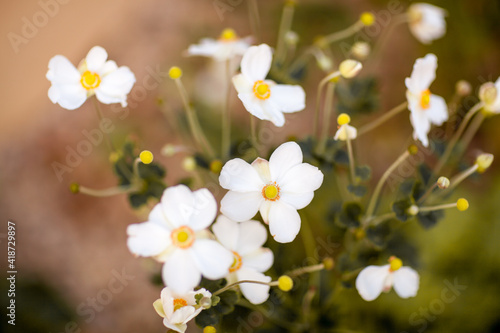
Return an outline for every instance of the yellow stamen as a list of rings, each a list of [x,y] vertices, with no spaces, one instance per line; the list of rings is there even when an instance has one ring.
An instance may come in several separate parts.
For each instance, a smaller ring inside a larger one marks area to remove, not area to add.
[[[290,291],[293,287],[293,281],[289,276],[285,275],[281,276],[280,276],[278,280],[278,285],[279,289],[286,292]]]
[[[150,151],[146,150],[145,150],[141,152],[139,156],[140,159],[143,164],[150,164],[153,160],[153,155]]]
[[[257,81],[256,81],[253,87],[253,91],[256,97],[260,99],[264,100],[269,98],[271,94],[271,91],[268,84],[261,80]]]
[[[169,73],[169,77],[174,80],[177,79],[179,79],[182,75],[182,71],[179,67],[175,66],[174,66],[170,68]]]
[[[89,90],[97,88],[100,85],[101,81],[100,76],[96,73],[91,72],[87,70],[82,74],[80,82],[85,89]]]
[[[280,198],[279,194],[280,190],[278,184],[277,186],[276,182],[271,183],[273,184],[269,184],[265,186],[262,190],[262,194],[263,196],[266,200],[275,201],[279,199]]]
[[[242,265],[242,259],[240,255],[236,252],[234,251],[232,251],[233,255],[234,258],[233,263],[229,269],[229,272],[234,272],[240,269]]]
[[[179,298],[178,299],[174,299],[173,303],[174,307],[174,311],[176,311],[181,308],[185,306],[187,306],[187,301],[183,299]]]
[[[426,90],[421,93],[420,106],[424,109],[428,109],[430,106],[430,101],[431,93],[429,89]]]
[[[349,115],[345,113],[343,113],[338,116],[337,121],[338,125],[341,126],[347,124],[349,124],[351,119]]]
[[[467,200],[465,198],[461,198],[457,200],[457,209],[460,211],[464,211],[468,209],[469,208],[469,204]]]
[[[366,26],[372,26],[375,21],[375,17],[372,13],[368,12],[363,12],[360,17],[360,21]]]
[[[392,271],[392,272],[396,271],[402,267],[402,260],[394,256],[391,256],[389,259],[390,267],[390,271]]]
[[[220,36],[219,40],[224,41],[233,41],[237,39],[238,37],[236,33],[233,29],[229,28],[227,28],[223,30]]]
[[[195,236],[194,231],[190,228],[186,226],[182,226],[172,231],[171,236],[172,241],[174,246],[184,249],[191,247],[195,240]]]

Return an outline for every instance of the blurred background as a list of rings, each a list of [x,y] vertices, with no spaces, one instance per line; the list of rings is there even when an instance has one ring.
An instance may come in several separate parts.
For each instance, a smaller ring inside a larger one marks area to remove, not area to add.
[[[87,137],[83,134],[98,128],[98,119],[89,100],[78,110],[69,111],[51,103],[46,94],[50,84],[45,76],[49,59],[57,54],[65,55],[75,66],[95,44],[103,46],[119,66],[126,65],[135,73],[137,82],[129,97],[129,111],[116,112],[108,106],[103,107],[104,116],[113,121],[112,139],[121,143],[129,135],[135,137],[140,149],[149,149],[167,169],[167,183],[173,184],[186,174],[181,167],[182,156],[171,158],[159,154],[163,145],[182,141],[164,113],[178,112],[181,106],[175,87],[167,76],[168,68],[176,64],[185,70],[185,86],[194,97],[209,99],[215,79],[209,78],[210,60],[185,56],[186,47],[204,37],[217,37],[224,28],[232,27],[243,37],[251,34],[247,1],[199,1],[144,0],[139,2],[121,1],[42,0],[0,3],[2,40],[1,62],[2,66],[0,128],[0,238],[3,256],[6,251],[7,220],[16,222],[17,308],[15,330],[2,319],[3,332],[166,332],[161,319],[152,309],[162,287],[150,283],[159,266],[150,261],[134,258],[126,247],[126,225],[144,221],[145,212],[133,212],[124,196],[98,198],[71,194],[68,187],[74,181],[92,188],[103,188],[117,185],[108,160],[109,153],[103,141],[93,147],[91,153],[58,177],[53,162],[64,163],[68,153]],[[335,324],[339,332],[366,332],[366,322],[373,326],[371,331],[392,332],[500,332],[500,208],[500,168],[495,161],[492,168],[478,178],[466,180],[459,194],[469,199],[471,207],[466,213],[451,213],[433,229],[425,230],[415,223],[404,226],[419,248],[421,289],[416,298],[394,304],[398,299],[393,293],[371,303],[364,302],[351,289],[338,297],[349,299],[358,298],[339,310],[346,320]],[[439,56],[439,69],[431,91],[448,99],[453,95],[456,81],[464,79],[471,83],[474,96],[483,82],[495,81],[500,74],[500,2],[488,0],[432,1],[448,11],[446,36],[429,46],[419,44],[404,24],[395,30],[381,54],[381,62],[362,71],[360,77],[376,75],[380,96],[374,109],[381,112],[405,101],[404,78],[410,75],[415,59],[431,52]],[[316,36],[340,30],[355,22],[363,11],[381,12],[394,5],[406,8],[411,1],[355,0],[303,0],[297,6],[293,28],[300,35],[299,49],[311,44]],[[376,180],[406,145],[411,126],[406,115],[401,115],[355,143],[358,158],[372,167]],[[310,131],[316,85],[324,74],[314,66],[303,79],[309,102],[306,110],[287,119],[286,129],[274,131],[272,144],[277,145],[289,135],[299,136]],[[500,116],[487,118],[465,155],[465,160],[470,164],[478,150],[500,155]],[[261,24],[261,42],[275,45],[284,1],[257,1]],[[234,122],[245,129],[248,116],[233,93],[232,108]],[[448,283],[461,285],[452,301],[440,300]],[[378,116],[360,115],[359,123],[365,123]],[[5,310],[7,298],[2,287],[2,314]],[[471,97],[464,100],[468,107],[476,100]]]

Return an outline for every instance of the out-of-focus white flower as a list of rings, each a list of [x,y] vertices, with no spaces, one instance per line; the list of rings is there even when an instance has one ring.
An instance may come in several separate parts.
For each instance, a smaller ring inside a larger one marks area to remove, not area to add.
[[[251,220],[239,223],[233,221],[221,214],[213,225],[212,229],[219,242],[225,247],[233,253],[234,258],[233,263],[226,278],[229,284],[244,280],[260,281],[267,283],[271,282],[271,278],[261,273],[266,271],[272,266],[274,258],[272,251],[270,249],[261,247],[267,239],[267,230],[260,222]],[[270,287],[268,285],[248,283],[242,283],[239,286],[242,293],[251,303],[256,304],[262,303],[268,299]]]
[[[269,224],[270,232],[277,242],[286,243],[293,241],[300,230],[301,220],[297,210],[306,207],[312,200],[314,196],[314,191],[320,187],[323,181],[323,173],[316,167],[303,162],[302,152],[298,144],[294,142],[288,142],[279,146],[273,153],[268,161],[258,157],[251,165],[239,158],[230,160],[224,165],[219,178],[220,185],[224,188],[229,190],[221,201],[221,212],[232,220],[239,222],[246,221],[254,217],[259,210],[264,222]]]
[[[371,46],[367,42],[359,41],[355,43],[354,44],[351,49],[351,52],[354,57],[360,60],[365,60],[369,55],[371,51]]]
[[[235,31],[233,29],[227,28],[220,35],[219,39],[205,38],[201,40],[199,44],[190,45],[187,51],[189,55],[194,55],[210,57],[218,61],[222,61],[230,59],[236,56],[242,56],[250,46],[252,38],[251,37],[239,38]]]
[[[479,96],[484,105],[483,109],[488,112],[495,114],[500,113],[500,76],[495,83],[491,82],[487,82],[480,87]]]
[[[365,268],[360,272],[355,282],[357,290],[362,298],[367,301],[371,301],[375,299],[380,295],[382,291],[389,292],[392,287],[401,298],[407,298],[416,296],[419,286],[419,276],[416,271],[409,267],[402,267],[402,261],[398,258],[392,256],[389,260],[389,264],[381,266],[376,266],[372,265]]]
[[[166,189],[160,202],[151,211],[147,222],[129,225],[127,229],[128,239],[127,244],[131,252],[139,256],[152,257],[163,263],[162,275],[165,285],[179,293],[185,293],[197,286],[201,279],[201,274],[209,279],[219,279],[225,276],[233,260],[233,255],[217,242],[208,238],[212,235],[206,229],[213,221],[217,213],[217,206],[214,196],[206,189],[202,189],[192,192],[186,185],[177,185]]]
[[[260,45],[250,47],[245,53],[241,62],[241,73],[233,77],[233,83],[238,93],[238,97],[243,103],[247,111],[259,119],[272,121],[275,126],[281,127],[286,122],[283,113],[291,113],[303,110],[305,107],[305,92],[302,87],[295,85],[285,85],[277,84],[273,81],[265,79],[270,69],[272,60],[272,52],[270,47],[264,43]]]
[[[431,124],[440,125],[448,119],[448,111],[446,101],[441,97],[430,93],[429,87],[436,77],[437,61],[437,57],[433,54],[428,54],[423,58],[416,59],[411,76],[412,77],[406,78],[405,82],[407,89],[406,95],[408,103],[408,107],[411,112],[410,119],[414,129],[413,138],[421,141],[423,145],[427,147],[429,143],[427,135],[431,129]]]
[[[123,107],[127,106],[127,95],[131,90],[136,80],[134,75],[127,66],[118,67],[115,62],[107,59],[107,52],[101,46],[95,46],[89,52],[86,57],[76,69],[67,58],[61,55],[54,56],[49,62],[49,69],[46,75],[47,78],[52,84],[48,92],[48,96],[53,103],[58,103],[61,107],[71,110],[78,108],[85,102],[87,98],[95,94],[98,100],[105,104],[120,103]]]
[[[210,292],[203,288],[195,291],[191,291],[184,293],[178,293],[167,287],[161,291],[161,298],[155,301],[153,305],[156,311],[163,318],[163,324],[170,329],[177,332],[184,333],[187,328],[187,323],[199,314],[204,309],[201,305],[197,303],[195,296],[201,294],[203,299],[208,299],[209,301],[212,296]]]
[[[347,59],[343,61],[342,61],[340,65],[339,66],[339,71],[344,78],[352,78],[356,76],[361,70],[363,66],[360,62],[352,59]]]
[[[350,141],[357,137],[357,129],[354,127],[349,125],[350,121],[350,116],[344,113],[343,113],[338,116],[337,121],[339,127],[334,137],[334,140],[337,140],[346,141],[348,137]]]
[[[414,3],[408,8],[409,26],[410,30],[415,37],[423,44],[429,44],[434,40],[441,38],[446,32],[446,24],[445,17],[447,13],[445,10],[439,7],[425,3]]]

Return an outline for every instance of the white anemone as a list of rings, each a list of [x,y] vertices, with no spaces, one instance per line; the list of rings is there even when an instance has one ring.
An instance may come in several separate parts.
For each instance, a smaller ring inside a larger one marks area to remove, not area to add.
[[[446,20],[445,22],[446,11],[442,8],[425,3],[415,3],[410,6],[408,10],[409,22],[409,28],[412,33],[421,43],[430,44],[433,40],[441,38],[446,32]]]

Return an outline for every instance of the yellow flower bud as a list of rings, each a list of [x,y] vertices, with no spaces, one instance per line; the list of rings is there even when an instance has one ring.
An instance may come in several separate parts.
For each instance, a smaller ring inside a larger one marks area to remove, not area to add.
[[[339,67],[339,70],[341,74],[344,78],[351,78],[356,76],[362,68],[362,64],[358,61],[350,59],[349,59],[342,61],[342,62]]]
[[[203,329],[203,333],[216,333],[216,331],[215,327],[211,326],[207,326]]]
[[[402,267],[402,260],[394,256],[391,256],[389,259],[390,266],[390,270],[394,272],[395,271],[396,271]]]
[[[141,152],[139,156],[140,159],[143,164],[150,164],[153,160],[153,155],[150,151],[146,150],[145,150]]]
[[[169,73],[169,77],[174,80],[180,78],[182,75],[182,71],[179,67],[175,66],[174,66],[170,68]]]
[[[408,153],[409,151],[410,155],[416,155],[418,152],[418,147],[415,145],[410,145],[408,148]]]
[[[337,121],[338,125],[341,126],[347,124],[349,124],[351,119],[349,115],[345,113],[343,113],[338,116]]]
[[[72,193],[75,194],[79,193],[79,184],[77,183],[72,183],[69,188]]]
[[[372,13],[368,12],[363,12],[360,17],[360,21],[366,26],[370,26],[374,24],[375,20],[375,16]]]
[[[357,42],[352,46],[351,51],[352,55],[356,58],[362,60],[366,59],[369,55],[371,51],[371,48],[369,44],[365,42]]]
[[[190,172],[195,170],[197,165],[196,159],[190,156],[191,157],[187,157],[183,160],[182,165],[185,171],[189,171]]]
[[[492,82],[487,82],[481,86],[479,92],[479,99],[487,105],[493,104],[495,101],[497,97],[498,93],[497,89],[494,83]]]
[[[324,269],[329,271],[333,269],[335,265],[335,262],[333,258],[329,257],[328,257],[324,259],[323,260],[322,262],[324,266]]]
[[[293,281],[289,276],[285,275],[281,276],[280,276],[278,280],[278,285],[279,289],[286,292],[290,291],[293,287]]]
[[[465,198],[461,198],[457,200],[457,209],[460,211],[464,211],[468,209],[469,208],[469,204],[467,200]]]
[[[209,168],[211,172],[216,173],[214,174],[219,174],[221,171],[223,166],[221,161],[219,160],[213,160],[210,164]]]
[[[478,156],[476,160],[476,164],[478,167],[477,172],[482,173],[486,171],[491,165],[494,159],[494,155],[486,153],[483,153]]]

